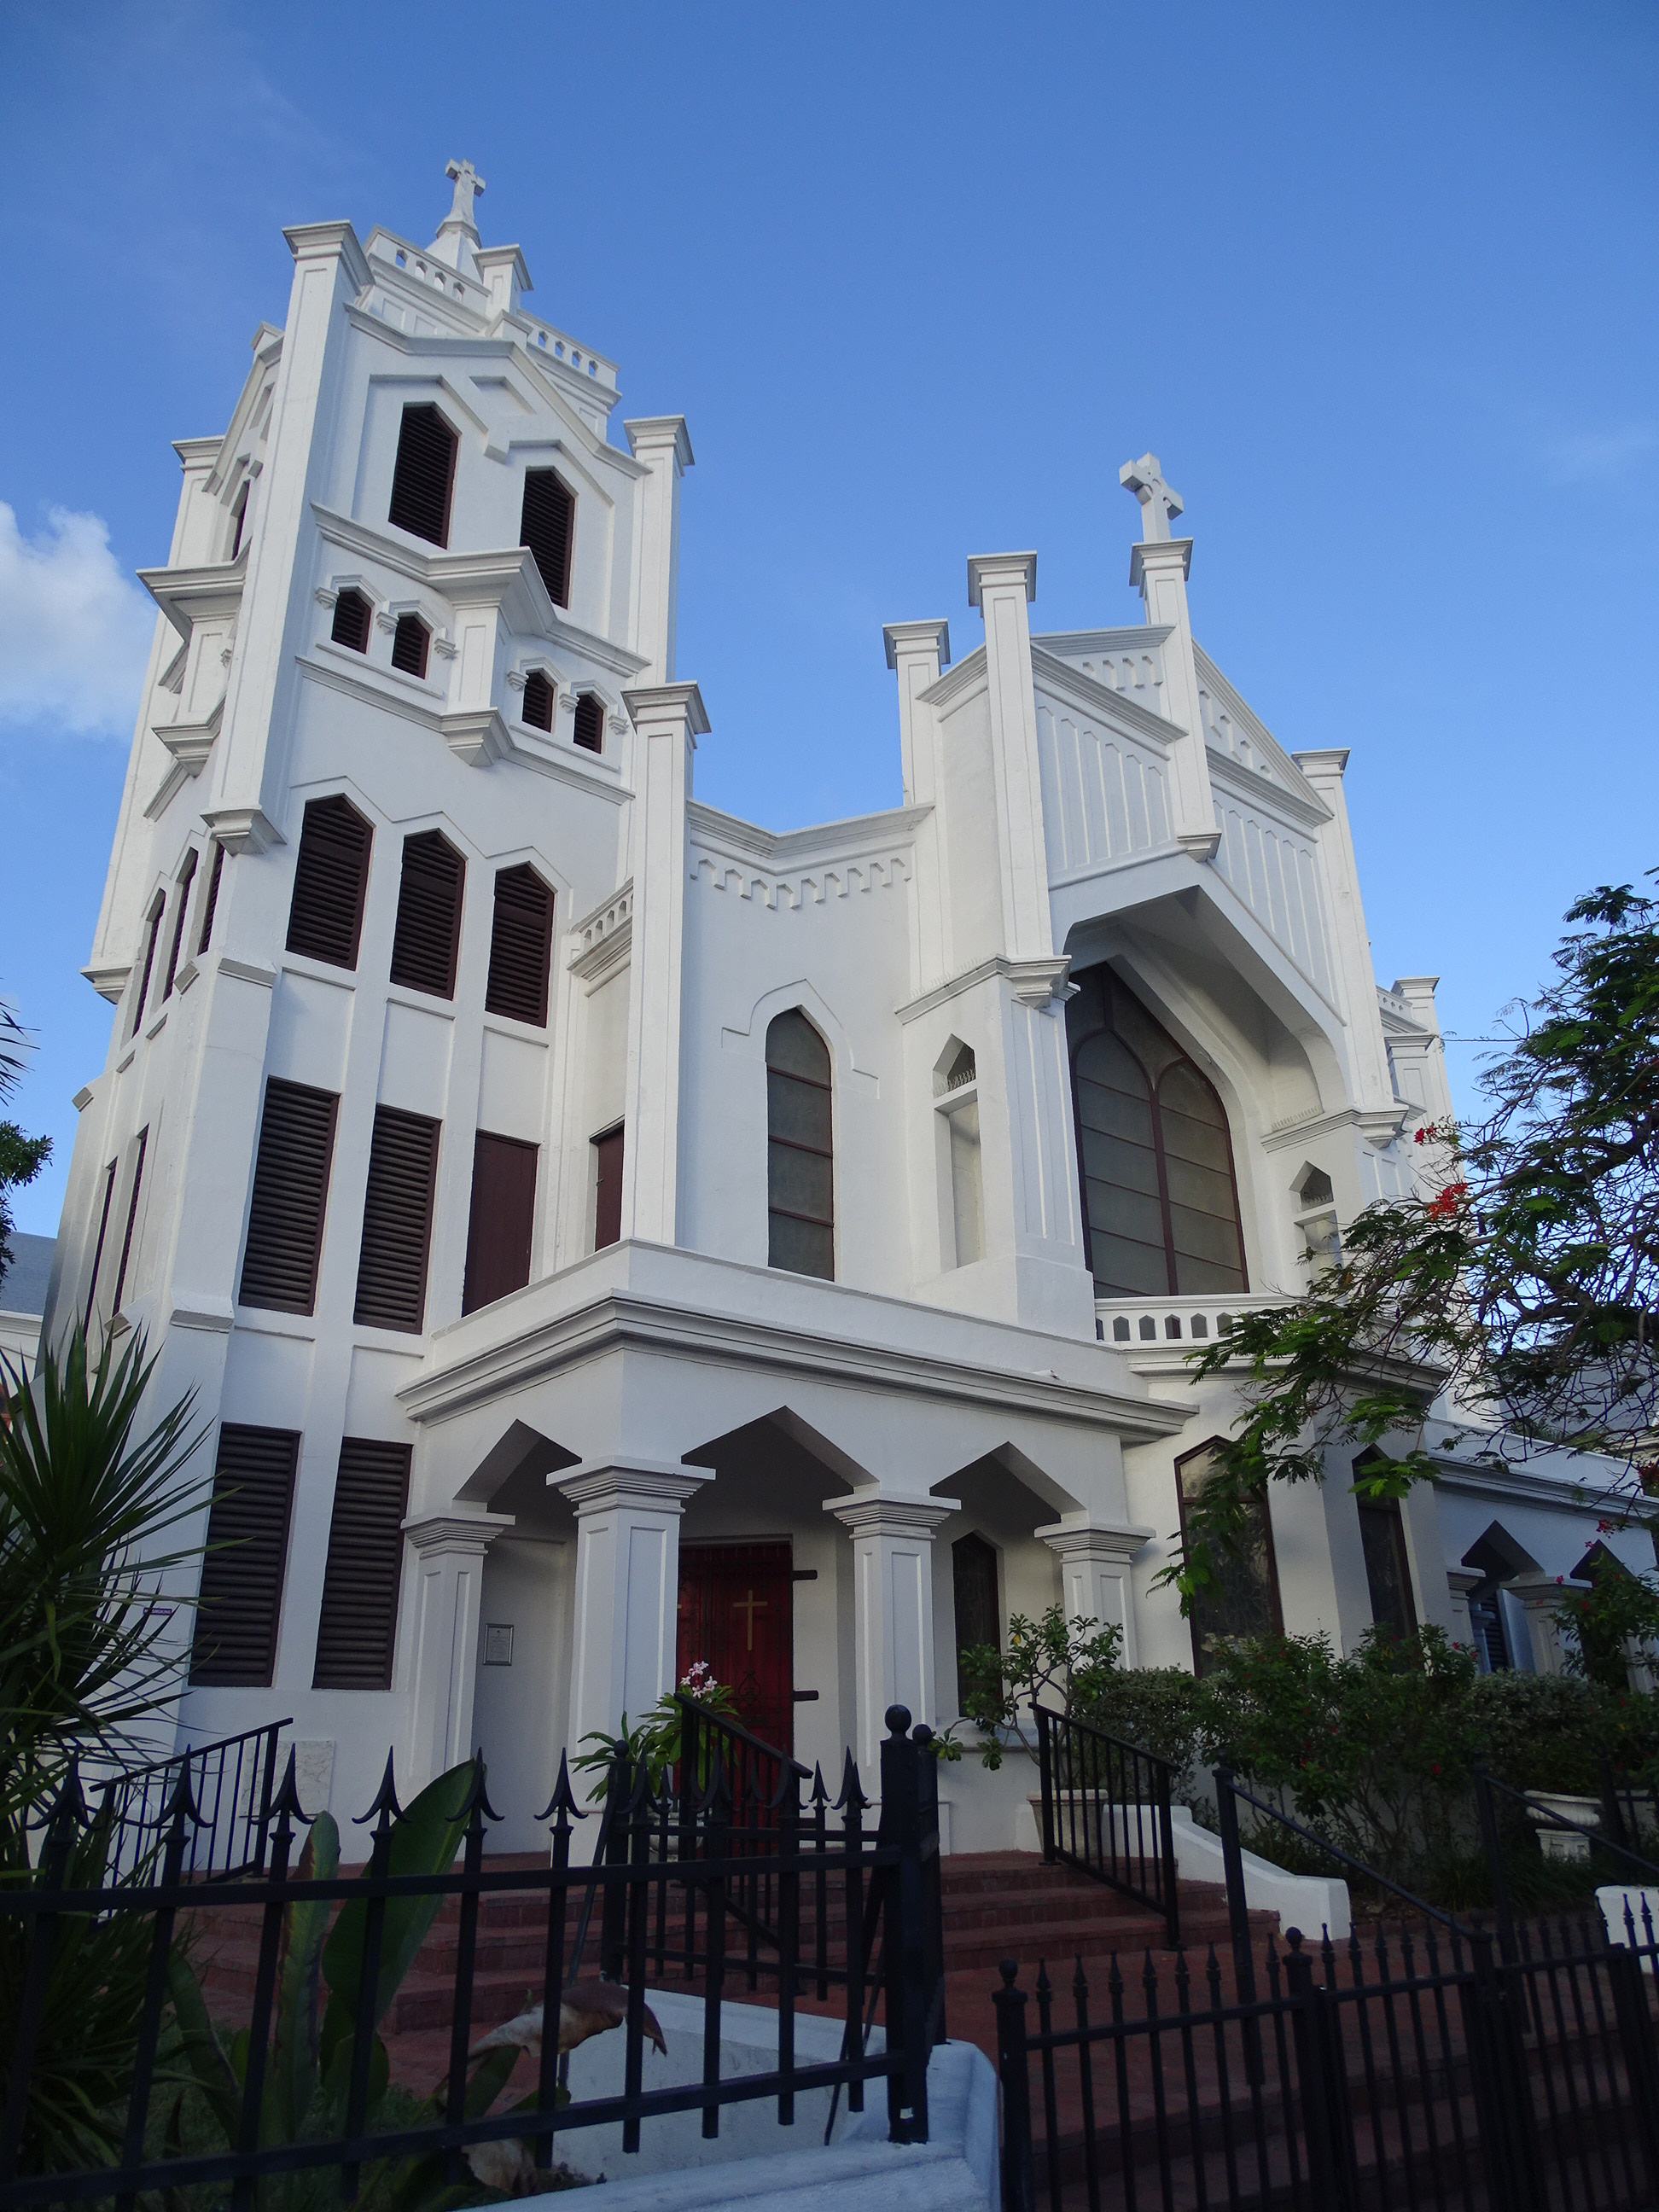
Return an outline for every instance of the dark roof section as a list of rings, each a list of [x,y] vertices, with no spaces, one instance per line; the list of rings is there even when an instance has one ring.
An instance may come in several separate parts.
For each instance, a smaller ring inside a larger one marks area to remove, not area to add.
[[[56,1246],[56,1238],[13,1231],[8,1241],[12,1262],[0,1276],[0,1311],[33,1315],[43,1315]]]

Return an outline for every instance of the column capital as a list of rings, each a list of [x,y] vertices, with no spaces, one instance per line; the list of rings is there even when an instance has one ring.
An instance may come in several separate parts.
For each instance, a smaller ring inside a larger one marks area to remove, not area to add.
[[[1340,781],[1343,777],[1350,756],[1350,750],[1347,746],[1304,750],[1294,753],[1291,757],[1310,782]]]
[[[951,655],[948,622],[944,619],[927,619],[884,624],[883,632],[886,664],[890,670],[896,670],[901,659],[921,658],[932,659],[937,671],[949,665]]]
[[[1090,1554],[1127,1565],[1156,1534],[1155,1529],[1136,1524],[1122,1524],[1097,1520],[1066,1521],[1037,1528],[1033,1534],[1063,1559]]]
[[[697,683],[675,683],[623,690],[623,702],[637,730],[668,732],[682,726],[694,738],[708,733],[711,726]]]
[[[1037,555],[1035,551],[969,556],[967,563],[969,605],[974,608],[981,607],[984,590],[1022,586],[1028,603],[1035,599]]]
[[[1449,1590],[1455,1598],[1467,1599],[1469,1594],[1486,1578],[1481,1571],[1458,1567],[1449,1567],[1446,1571],[1446,1577]]]
[[[579,1517],[611,1510],[624,1504],[641,1507],[679,1517],[685,1503],[714,1478],[714,1471],[689,1468],[680,1462],[638,1461],[583,1462],[569,1473],[551,1478],[549,1481],[576,1506]]]
[[[514,1516],[489,1513],[466,1514],[441,1512],[407,1517],[401,1524],[403,1533],[420,1555],[444,1553],[483,1557],[497,1535],[515,1525]]]
[[[673,415],[658,417],[637,418],[624,422],[623,428],[629,441],[630,453],[638,459],[644,454],[671,451],[677,467],[681,471],[696,465],[684,416]]]
[[[931,1540],[935,1528],[961,1509],[957,1503],[859,1494],[848,1500],[826,1500],[823,1509],[841,1521],[854,1536],[908,1536]]]
[[[1183,585],[1189,578],[1193,538],[1139,542],[1131,548],[1129,580],[1133,587],[1144,590],[1146,579],[1178,576]]]

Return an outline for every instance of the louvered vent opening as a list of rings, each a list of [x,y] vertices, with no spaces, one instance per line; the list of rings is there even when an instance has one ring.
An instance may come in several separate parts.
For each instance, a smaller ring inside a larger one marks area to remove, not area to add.
[[[392,982],[447,1000],[453,997],[465,877],[465,860],[439,832],[428,832],[404,839],[401,880],[390,973]]]
[[[389,513],[391,524],[437,545],[447,546],[457,442],[456,435],[434,404],[405,407],[402,419]]]
[[[233,562],[239,557],[242,544],[252,486],[245,484],[241,491],[234,510],[234,530],[230,557]]]
[[[486,1011],[538,1026],[545,1025],[555,895],[530,866],[523,865],[498,872],[495,880],[495,907],[486,1001]]]
[[[418,1334],[422,1325],[433,1197],[441,1123],[403,1110],[380,1106],[376,1109],[366,1194],[355,1318],[357,1323]]]
[[[162,997],[164,1002],[171,996],[174,984],[187,915],[189,895],[198,865],[198,854],[192,847],[187,853],[185,865],[178,880],[175,893],[175,917],[165,974]]]
[[[269,1686],[272,1682],[300,1436],[294,1432],[227,1423],[221,1429],[215,1486],[194,1628],[191,1677],[198,1684],[228,1686]]]
[[[385,1691],[391,1687],[403,1548],[402,1522],[406,1512],[411,1449],[408,1444],[347,1437],[342,1443],[320,1611],[313,1687]]]
[[[149,920],[140,982],[133,1007],[130,1035],[135,1035],[142,1021],[148,996],[159,934],[165,909],[165,894],[158,894],[152,908]]]
[[[596,753],[602,753],[605,717],[604,702],[595,695],[587,693],[580,696],[576,704],[574,738],[575,744]]]
[[[521,544],[530,548],[552,602],[560,606],[568,606],[574,506],[574,495],[552,470],[526,471],[521,525]]]
[[[86,1315],[88,1325],[94,1310],[100,1271],[107,1233],[114,1188],[118,1169],[118,1160],[111,1160],[106,1168],[100,1218],[100,1226],[94,1249],[87,1295]]]
[[[522,719],[526,725],[548,732],[551,731],[555,702],[553,686],[540,671],[533,671],[526,678],[523,697]]]
[[[331,635],[332,642],[360,653],[367,653],[370,635],[372,609],[368,599],[354,590],[341,591],[336,599]]]
[[[392,653],[392,665],[396,670],[422,678],[426,676],[431,634],[419,616],[406,612],[397,619]]]
[[[140,1201],[147,1149],[148,1132],[146,1127],[137,1136],[132,1177],[129,1195],[125,1230],[112,1306],[112,1314],[121,1310],[132,1249]]]
[[[287,950],[348,969],[356,969],[373,834],[370,824],[341,796],[311,801],[306,806],[287,937]]]
[[[313,1312],[338,1102],[334,1094],[271,1078],[266,1085],[240,1295],[243,1305],[303,1314]]]
[[[198,955],[205,951],[210,942],[216,915],[226,848],[215,841],[214,855],[197,950]]]
[[[481,1131],[477,1133],[462,1310],[465,1314],[525,1286],[529,1282],[538,1158],[537,1146]]]
[[[621,1228],[624,1132],[621,1126],[592,1140],[595,1158],[595,1250],[619,1243]]]

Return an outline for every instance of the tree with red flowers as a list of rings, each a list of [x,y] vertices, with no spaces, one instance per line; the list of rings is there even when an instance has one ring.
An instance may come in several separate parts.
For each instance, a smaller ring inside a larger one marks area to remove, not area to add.
[[[1547,1449],[1572,1452],[1613,1524],[1659,1523],[1659,1454],[1655,1343],[1659,1321],[1659,902],[1626,885],[1596,889],[1571,908],[1551,979],[1537,999],[1517,1006],[1509,1040],[1480,1079],[1487,1111],[1478,1122],[1419,1127],[1422,1193],[1372,1205],[1346,1226],[1340,1255],[1288,1304],[1236,1316],[1231,1333],[1193,1358],[1199,1378],[1223,1369],[1243,1380],[1246,1403],[1164,1578],[1180,1589],[1184,1609],[1241,1543],[1269,1482],[1322,1480],[1332,1446],[1351,1449],[1363,1468],[1353,1486],[1363,1498],[1401,1497],[1437,1468],[1449,1421],[1480,1434],[1482,1455],[1510,1462]]]

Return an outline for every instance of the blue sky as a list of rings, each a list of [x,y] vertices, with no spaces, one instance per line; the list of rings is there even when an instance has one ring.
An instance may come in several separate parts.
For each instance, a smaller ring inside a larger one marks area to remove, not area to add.
[[[17,1110],[58,1140],[58,1158],[16,1208],[22,1229],[54,1229],[73,1135],[72,1091],[102,1065],[110,1013],[77,973],[88,951],[136,704],[137,567],[164,560],[178,483],[170,440],[222,428],[242,380],[256,323],[284,318],[290,269],[283,223],[341,216],[427,239],[447,205],[445,160],[468,155],[486,179],[483,234],[523,244],[538,311],[621,363],[624,414],[685,413],[696,450],[683,526],[679,672],[701,681],[714,727],[697,760],[699,795],[778,828],[897,799],[896,708],[879,635],[884,620],[945,614],[958,655],[980,635],[964,591],[969,552],[1036,547],[1039,629],[1137,619],[1126,574],[1136,513],[1117,465],[1151,446],[1186,499],[1196,633],[1286,745],[1351,745],[1348,793],[1378,975],[1440,971],[1444,1026],[1482,1036],[1502,1002],[1536,984],[1572,896],[1658,864],[1652,670],[1659,453],[1654,170],[1659,162],[1659,15],[1643,0],[1489,5],[901,8],[236,7],[191,4],[10,9],[0,110],[12,212],[1,394],[0,711],[0,984],[41,1040]]]

